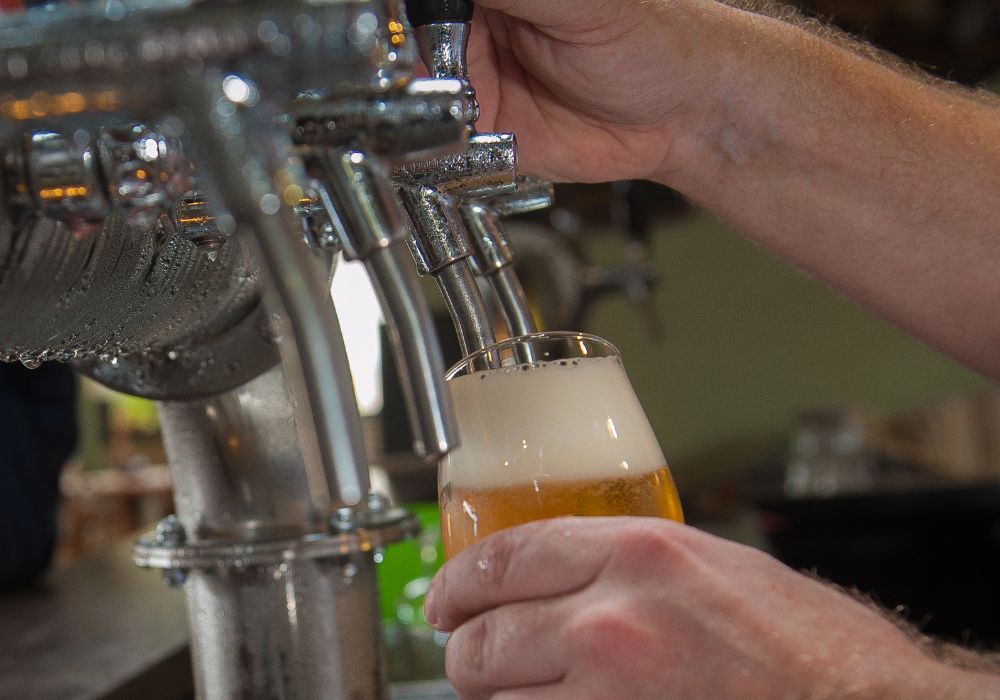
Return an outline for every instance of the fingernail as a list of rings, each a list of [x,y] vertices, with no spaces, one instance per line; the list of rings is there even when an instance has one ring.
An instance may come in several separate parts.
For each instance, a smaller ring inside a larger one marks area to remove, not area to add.
[[[436,628],[439,622],[438,615],[435,605],[433,588],[430,588],[426,594],[424,605],[424,616],[428,624]]]

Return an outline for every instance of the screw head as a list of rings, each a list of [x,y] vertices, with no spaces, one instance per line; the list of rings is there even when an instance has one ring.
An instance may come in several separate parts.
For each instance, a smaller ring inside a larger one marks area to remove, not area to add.
[[[367,502],[368,512],[375,514],[383,513],[388,510],[391,504],[387,496],[380,492],[375,490],[371,490],[368,495]]]
[[[162,571],[162,577],[166,586],[170,588],[178,588],[182,586],[186,583],[188,575],[186,571],[178,569],[171,569]]]
[[[344,533],[354,532],[357,528],[357,522],[356,515],[353,509],[348,507],[343,507],[337,509],[330,523],[333,532]]]
[[[180,545],[184,543],[186,539],[186,535],[183,527],[176,515],[169,515],[157,524],[154,537],[156,544],[167,547]]]

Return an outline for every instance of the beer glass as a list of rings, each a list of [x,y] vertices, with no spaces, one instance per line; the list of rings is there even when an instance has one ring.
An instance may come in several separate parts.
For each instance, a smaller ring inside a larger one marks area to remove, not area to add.
[[[666,461],[622,365],[618,350],[606,340],[581,333],[541,333],[512,338],[469,356],[449,371],[447,377],[457,415],[461,445],[440,461],[439,494],[444,550],[448,557],[496,531],[533,520],[564,516],[649,515],[683,521],[680,503]]]

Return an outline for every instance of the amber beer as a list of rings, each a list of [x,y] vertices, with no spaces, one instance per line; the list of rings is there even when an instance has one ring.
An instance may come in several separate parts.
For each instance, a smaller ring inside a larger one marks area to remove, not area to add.
[[[632,515],[683,519],[677,492],[662,452],[617,355],[544,361],[467,373],[449,381],[456,408],[462,444],[441,463],[439,486],[443,541],[446,554],[449,558],[471,544],[497,531],[533,520],[571,515],[582,516]]]

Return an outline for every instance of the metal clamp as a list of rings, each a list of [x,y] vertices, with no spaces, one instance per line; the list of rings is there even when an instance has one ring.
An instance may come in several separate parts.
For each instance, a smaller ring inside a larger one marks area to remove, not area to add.
[[[170,516],[159,523],[155,531],[140,538],[133,549],[133,562],[142,568],[159,569],[165,572],[184,572],[195,570],[225,570],[270,565],[296,559],[336,559],[359,553],[367,553],[419,534],[421,525],[415,515],[402,508],[387,508],[382,511],[356,511],[342,508],[330,522],[330,532],[309,534],[301,537],[267,541],[213,541],[187,542],[182,526],[175,516]],[[169,584],[183,577],[165,574]]]

